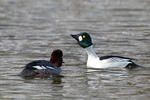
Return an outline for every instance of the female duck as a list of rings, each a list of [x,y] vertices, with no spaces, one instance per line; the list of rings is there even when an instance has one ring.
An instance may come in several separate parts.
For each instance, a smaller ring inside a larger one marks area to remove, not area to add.
[[[20,74],[22,77],[26,77],[37,76],[44,76],[55,75],[59,75],[61,73],[61,69],[60,67],[62,66],[63,60],[63,54],[61,50],[57,49],[58,50],[54,50],[51,55],[50,61],[40,60],[36,60],[31,62],[26,65]]]
[[[98,57],[95,52],[93,48],[93,45],[92,40],[89,34],[85,32],[82,32],[82,33],[75,35],[70,35],[75,39],[76,39],[78,43],[81,47],[85,49],[88,55],[87,63],[87,67],[96,68],[102,68],[117,67],[123,68],[130,69],[138,67],[140,67],[132,61],[134,59],[118,56],[104,56]]]

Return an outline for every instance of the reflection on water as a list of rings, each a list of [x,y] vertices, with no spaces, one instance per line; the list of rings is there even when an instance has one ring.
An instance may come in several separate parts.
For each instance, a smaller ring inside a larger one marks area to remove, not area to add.
[[[43,100],[47,99],[52,100],[114,100],[149,100],[150,96],[150,75],[149,77],[150,69],[150,54],[150,40],[150,11],[149,0],[102,0],[81,0],[79,1],[71,0],[2,0],[0,2],[0,73],[0,99],[5,100]],[[110,69],[102,69],[89,71],[86,68],[86,60],[87,56],[85,51],[80,47],[76,43],[70,36],[70,34],[76,34],[82,31],[90,32],[93,39],[94,47],[98,55],[117,55],[129,57],[137,59],[135,62],[140,65],[147,67],[141,70],[125,71]],[[65,77],[59,78],[44,78],[24,79],[16,75],[22,70],[22,69],[25,64],[33,60],[43,59],[44,60],[49,60],[50,53],[55,49],[62,49],[64,53],[64,61],[65,63],[62,68],[63,70],[62,75]]]

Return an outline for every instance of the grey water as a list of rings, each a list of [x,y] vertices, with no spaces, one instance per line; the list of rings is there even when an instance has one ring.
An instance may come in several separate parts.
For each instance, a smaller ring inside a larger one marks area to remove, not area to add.
[[[150,0],[0,0],[0,100],[150,100]],[[109,69],[102,69],[90,71],[86,68],[87,53],[78,45],[74,39],[70,37],[70,34],[77,34],[84,31],[89,32],[93,40],[95,52],[100,56],[105,55],[116,55],[134,58],[136,59],[134,62],[145,67],[145,69],[128,71]],[[55,49],[61,49],[64,53],[64,63],[62,67],[62,74],[64,77],[56,79],[46,78],[24,79],[16,75],[23,69],[25,64],[29,63],[30,61],[42,59],[43,60],[49,60],[50,54]]]

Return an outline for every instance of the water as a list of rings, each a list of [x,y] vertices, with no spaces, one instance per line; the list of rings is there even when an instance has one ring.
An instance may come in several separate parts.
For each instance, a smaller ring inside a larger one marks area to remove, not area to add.
[[[0,100],[149,100],[150,98],[150,54],[150,15],[150,0],[0,0]],[[94,47],[98,55],[117,55],[129,57],[138,59],[134,62],[147,68],[146,69],[129,71],[125,71],[108,69],[89,71],[86,68],[86,60],[87,56],[85,51],[77,45],[75,40],[69,36],[72,34],[76,34],[85,31],[90,32],[93,39]],[[44,78],[26,79],[16,76],[23,68],[25,64],[33,60],[43,59],[44,60],[49,60],[50,53],[55,49],[62,49],[64,53],[64,61],[65,63],[62,68],[62,74],[64,77],[54,80],[50,78]]]

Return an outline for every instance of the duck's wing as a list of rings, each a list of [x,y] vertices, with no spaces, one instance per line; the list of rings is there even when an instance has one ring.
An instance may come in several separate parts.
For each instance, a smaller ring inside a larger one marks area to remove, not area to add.
[[[142,67],[138,65],[133,62],[132,60],[137,60],[135,59],[126,57],[118,56],[102,56],[98,58],[101,60],[107,60],[108,63],[114,63],[114,62],[119,64],[120,63],[126,63],[126,65],[124,67],[127,69],[131,69],[139,67]]]
[[[21,73],[21,76],[33,76],[39,74],[44,74],[53,75],[57,75],[61,73],[61,68],[55,66],[51,63],[49,61],[41,60],[35,60],[37,61],[33,61],[27,64],[24,69]]]
[[[120,62],[125,61],[129,61],[134,60],[134,59],[126,57],[118,56],[102,56],[98,58],[101,60],[107,60]]]
[[[43,66],[34,66],[32,67],[36,69],[34,71],[37,73],[42,74],[55,75],[56,75],[60,74],[61,70],[60,68],[50,67],[52,66],[47,66],[41,65]]]

